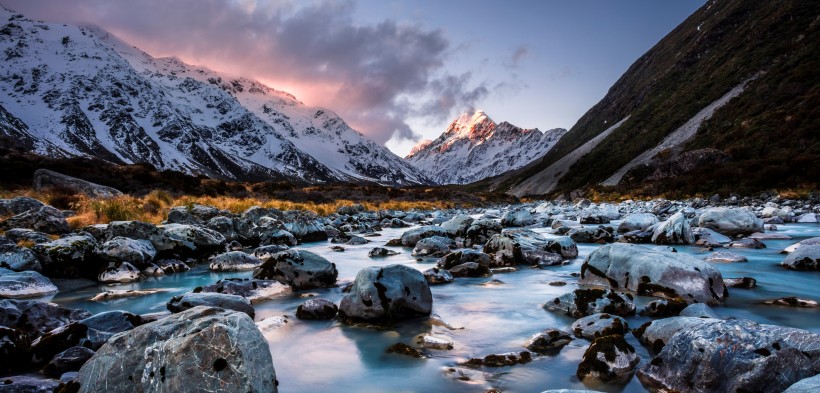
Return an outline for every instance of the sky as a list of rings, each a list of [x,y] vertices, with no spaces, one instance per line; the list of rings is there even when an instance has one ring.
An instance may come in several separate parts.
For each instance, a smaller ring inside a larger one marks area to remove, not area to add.
[[[292,93],[304,104],[329,108],[362,133],[403,157],[420,140],[437,138],[461,112],[483,109],[495,122],[506,121],[524,128],[569,128],[599,100],[632,63],[703,4],[707,0],[560,0],[170,0],[0,0],[0,4],[34,19],[52,22],[97,25],[156,57],[175,56],[189,63],[259,80],[275,88]]]

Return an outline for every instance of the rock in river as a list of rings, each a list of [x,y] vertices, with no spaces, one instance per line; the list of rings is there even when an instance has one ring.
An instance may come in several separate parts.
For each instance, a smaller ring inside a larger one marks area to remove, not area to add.
[[[581,267],[580,284],[608,286],[614,288],[624,288],[642,295],[657,296],[667,298],[681,297],[688,302],[702,302],[710,304],[718,303],[724,299],[726,292],[721,274],[715,267],[694,257],[681,253],[676,253],[630,244],[615,243],[601,247],[592,253]]]
[[[46,277],[39,273],[32,271],[15,272],[7,269],[0,268],[0,297],[11,298],[39,297],[49,295],[57,292],[58,288]]]
[[[525,343],[524,347],[532,351],[541,353],[546,352],[560,348],[564,346],[573,340],[573,338],[569,333],[556,329],[547,329],[534,335]]]
[[[216,256],[211,259],[209,267],[211,271],[223,272],[244,271],[248,271],[253,270],[263,264],[262,260],[246,253],[241,251],[231,251]]]
[[[551,311],[561,312],[574,317],[581,317],[597,313],[604,313],[613,314],[621,316],[633,315],[635,312],[635,307],[630,294],[623,294],[607,289],[608,290],[594,288],[586,289],[581,288],[560,296],[545,304],[545,308]]]
[[[432,308],[432,294],[428,284],[423,274],[417,270],[404,265],[394,265],[369,267],[359,271],[354,281],[351,291],[342,298],[339,309],[339,315],[341,319],[348,321],[382,322],[410,317],[430,315]]]
[[[615,334],[620,335],[624,335],[629,332],[628,324],[625,319],[605,313],[599,313],[583,317],[577,320],[572,324],[571,328],[576,337],[581,337],[591,339]]]
[[[627,343],[622,335],[610,335],[596,338],[585,352],[577,370],[576,374],[581,381],[592,382],[625,383],[630,379],[635,368],[640,361],[633,347]]]
[[[764,232],[763,221],[755,216],[751,211],[741,208],[710,208],[701,213],[698,219],[698,226],[701,227],[712,229],[726,236],[747,235],[757,232]]]
[[[295,290],[330,287],[335,285],[338,274],[335,264],[316,254],[308,251],[286,250],[274,255],[258,268],[254,270],[253,277],[259,279],[273,279],[290,286]]]
[[[820,270],[820,244],[816,245],[804,245],[798,248],[793,252],[786,256],[780,265],[792,270],[805,271],[813,271]]]
[[[188,293],[171,298],[167,304],[168,310],[174,313],[178,313],[199,306],[216,307],[245,313],[253,318],[255,314],[254,309],[249,300],[241,296],[217,293],[204,292],[198,293]]]
[[[138,391],[197,392],[208,391],[257,392],[277,392],[277,381],[268,344],[251,319],[244,313],[208,307],[197,307],[139,327],[113,337],[80,370],[77,380],[81,392],[97,392],[122,393]]]

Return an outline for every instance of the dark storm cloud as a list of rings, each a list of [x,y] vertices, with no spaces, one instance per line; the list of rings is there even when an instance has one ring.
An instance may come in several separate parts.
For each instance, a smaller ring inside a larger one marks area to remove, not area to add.
[[[483,85],[471,86],[469,74],[447,75],[445,67],[451,44],[440,30],[429,30],[417,25],[407,25],[388,20],[372,25],[359,25],[353,19],[355,4],[350,1],[329,1],[310,4],[245,0],[145,0],[133,1],[93,0],[4,0],[5,5],[32,18],[53,21],[96,24],[144,50],[159,56],[174,55],[188,61],[236,74],[249,76],[269,82],[273,87],[290,88],[303,101],[332,109],[377,142],[383,144],[395,134],[401,138],[414,139],[414,133],[404,120],[409,116],[439,120],[448,118],[453,112],[469,108],[489,93]]]

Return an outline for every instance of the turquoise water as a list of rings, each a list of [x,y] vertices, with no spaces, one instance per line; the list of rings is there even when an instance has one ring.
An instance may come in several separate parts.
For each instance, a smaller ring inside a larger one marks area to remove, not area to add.
[[[636,377],[624,386],[584,386],[574,375],[589,340],[577,339],[552,356],[537,357],[530,364],[487,370],[481,381],[465,382],[450,378],[444,370],[470,357],[521,350],[524,342],[533,334],[550,327],[568,330],[574,318],[542,310],[543,303],[578,287],[572,273],[578,273],[583,260],[599,245],[579,245],[580,255],[571,264],[542,270],[525,268],[513,273],[498,274],[491,278],[457,279],[455,283],[432,287],[435,313],[451,325],[465,329],[453,330],[431,325],[425,320],[404,321],[386,328],[346,326],[334,321],[301,321],[292,316],[309,293],[338,303],[342,295],[340,288],[314,290],[256,303],[257,321],[273,316],[288,315],[291,321],[283,327],[266,333],[282,392],[320,392],[325,391],[364,392],[480,392],[492,387],[508,392],[538,392],[551,388],[584,388],[615,392],[644,392]],[[791,236],[792,240],[762,240],[768,248],[760,250],[733,249],[729,251],[747,256],[749,263],[715,264],[725,277],[751,276],[757,279],[758,287],[754,289],[730,289],[730,296],[723,306],[715,307],[717,315],[801,328],[820,333],[820,310],[758,305],[760,300],[791,296],[819,300],[820,272],[791,272],[777,265],[784,257],[778,251],[800,240],[820,235],[820,224],[788,224],[779,226],[779,233]],[[210,273],[202,263],[189,272],[125,285],[96,285],[59,293],[51,301],[95,312],[118,309],[139,313],[162,312],[169,297],[229,277],[250,277],[250,273]],[[434,266],[434,258],[419,262],[410,255],[411,249],[400,247],[401,255],[377,259],[368,258],[367,253],[372,247],[383,246],[387,240],[398,237],[405,229],[385,229],[380,237],[369,238],[373,243],[347,247],[344,253],[331,251],[329,242],[311,243],[296,247],[319,253],[337,265],[340,283],[351,282],[359,270],[368,266],[401,263],[423,270]],[[433,333],[454,341],[454,349],[449,351],[428,350],[429,358],[419,359],[384,353],[387,347],[398,342],[410,343],[420,333]],[[164,293],[106,303],[93,302],[89,299],[103,289],[142,289],[163,288]],[[703,258],[709,253],[693,246],[677,246],[677,250]],[[650,359],[647,351],[630,335],[627,340],[636,348],[644,363]],[[637,327],[650,319],[637,316],[627,318],[631,328]],[[654,298],[635,297],[639,309]],[[559,287],[547,285],[553,281],[564,281],[568,285]],[[487,285],[493,279],[504,282]],[[544,228],[535,228],[549,237]]]

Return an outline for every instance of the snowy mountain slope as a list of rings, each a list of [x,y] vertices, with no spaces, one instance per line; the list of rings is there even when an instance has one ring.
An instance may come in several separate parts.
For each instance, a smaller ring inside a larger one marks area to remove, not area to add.
[[[427,182],[419,172],[388,151],[351,129],[337,116],[328,111],[326,117],[314,116],[320,108],[308,108],[291,96],[250,80],[230,77],[171,58],[156,59],[98,29],[33,22],[8,10],[0,10],[0,56],[6,56],[0,75],[0,124],[6,116],[17,120],[15,127],[0,127],[0,133],[10,136],[26,131],[31,137],[33,151],[46,155],[93,156],[117,163],[147,162],[161,169],[172,169],[220,178],[243,180],[286,179],[314,182],[364,180],[388,184],[409,184]],[[357,153],[349,155],[322,153],[321,149]],[[319,137],[306,141],[299,136],[311,132]]]
[[[565,129],[555,129],[542,132],[537,129],[522,129],[507,122],[497,124],[481,110],[471,113],[465,113],[455,120],[441,136],[433,141],[421,141],[405,159],[414,165],[439,184],[466,184],[519,168],[544,155],[565,133]]]

